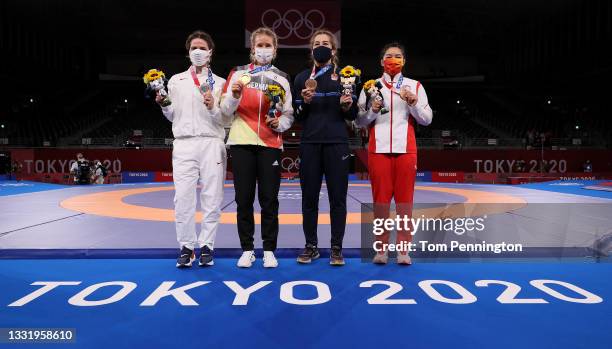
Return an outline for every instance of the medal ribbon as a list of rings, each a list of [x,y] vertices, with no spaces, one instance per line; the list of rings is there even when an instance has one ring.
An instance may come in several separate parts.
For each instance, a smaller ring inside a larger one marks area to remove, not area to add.
[[[310,79],[315,79],[324,74],[330,69],[331,69],[332,65],[327,65],[322,68],[315,74],[315,66],[313,66],[312,71],[310,77]]]
[[[247,73],[250,74],[255,74],[264,71],[266,71],[272,68],[272,66],[271,64],[263,65],[265,66],[260,66],[256,68],[253,69],[254,65],[252,64],[251,63],[250,68],[251,70]]]
[[[400,76],[397,83],[395,87],[395,89],[393,89],[393,82],[394,81],[388,82],[384,79],[384,75],[382,78],[382,80],[384,83],[391,91],[393,93],[399,94],[398,90],[401,88],[403,80],[404,77],[401,74]]]
[[[205,93],[201,90],[201,85],[195,71],[195,68],[192,66],[190,69],[191,76],[195,85],[200,93],[203,94]],[[215,81],[214,80],[212,71],[210,68],[206,68],[208,69],[208,76],[206,81],[210,87],[211,91],[213,89]]]

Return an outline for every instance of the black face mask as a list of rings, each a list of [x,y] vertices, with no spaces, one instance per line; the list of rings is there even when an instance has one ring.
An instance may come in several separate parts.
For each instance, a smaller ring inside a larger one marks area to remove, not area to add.
[[[324,63],[330,60],[332,56],[332,49],[328,47],[324,46],[319,46],[313,49],[313,56],[314,60],[318,63]]]

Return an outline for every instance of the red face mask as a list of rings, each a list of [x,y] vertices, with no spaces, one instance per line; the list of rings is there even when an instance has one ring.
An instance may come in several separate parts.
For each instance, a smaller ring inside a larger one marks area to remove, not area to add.
[[[403,65],[403,59],[401,58],[389,57],[391,58],[386,58],[383,60],[384,66],[384,71],[392,77],[401,72]]]

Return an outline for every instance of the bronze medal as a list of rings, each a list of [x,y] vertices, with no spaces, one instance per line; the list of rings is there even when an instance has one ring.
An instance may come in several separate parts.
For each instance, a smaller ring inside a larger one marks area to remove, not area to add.
[[[305,83],[305,87],[310,90],[316,90],[317,85],[317,81],[313,79],[307,79]]]

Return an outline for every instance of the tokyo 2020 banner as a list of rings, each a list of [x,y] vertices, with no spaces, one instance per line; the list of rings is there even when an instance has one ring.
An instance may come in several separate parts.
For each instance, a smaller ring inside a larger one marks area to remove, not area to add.
[[[68,173],[72,162],[76,160],[76,153],[81,152],[88,160],[100,160],[111,172],[118,173],[124,171],[153,171],[172,172],[172,149],[90,149],[84,148],[62,149],[52,149],[38,148],[36,149],[15,149],[11,151],[11,159],[22,165],[22,174],[53,173]],[[517,162],[523,160],[525,167],[524,172],[538,172],[542,153],[534,150],[467,150],[457,151],[424,149],[418,152],[418,167],[420,171],[455,171],[472,173],[493,174],[511,173]],[[568,173],[581,172],[583,163],[587,160],[591,161],[594,172],[612,172],[612,150],[572,150],[558,151],[548,150],[543,153],[548,173]],[[300,170],[299,149],[286,149],[281,156],[281,164],[283,172],[296,173]],[[367,151],[363,149],[355,149],[355,172],[367,172]],[[227,169],[231,171],[231,149]]]

